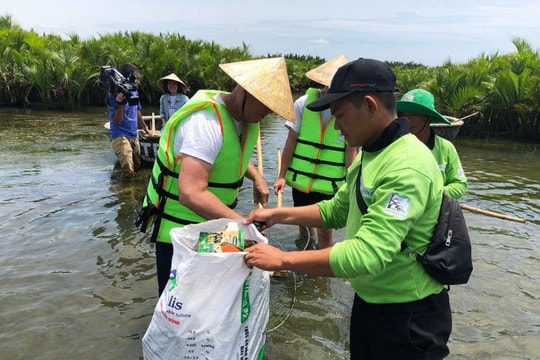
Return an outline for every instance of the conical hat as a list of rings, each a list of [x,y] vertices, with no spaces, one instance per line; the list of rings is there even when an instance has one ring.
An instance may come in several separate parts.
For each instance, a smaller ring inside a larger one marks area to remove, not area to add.
[[[317,67],[311,70],[306,73],[306,77],[316,82],[325,86],[330,86],[333,77],[338,68],[345,64],[349,62],[347,58],[343,54],[335,57],[331,59]]]
[[[163,91],[165,87],[165,83],[166,81],[171,80],[177,82],[183,88],[183,92],[187,94],[188,88],[188,87],[185,82],[184,82],[174,73],[172,73],[168,75],[161,78],[157,81],[157,85],[160,90]]]
[[[222,64],[219,65],[224,72],[228,75],[240,86],[275,113],[294,123],[295,119],[293,101],[285,60],[283,57],[252,60]]]

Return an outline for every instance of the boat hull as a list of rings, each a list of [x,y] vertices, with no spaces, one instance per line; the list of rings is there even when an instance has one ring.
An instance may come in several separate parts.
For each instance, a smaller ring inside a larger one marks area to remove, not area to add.
[[[159,135],[152,135],[146,134],[143,130],[139,130],[138,133],[139,140],[141,153],[141,158],[142,164],[147,165],[152,165],[156,158],[158,150],[160,137]]]

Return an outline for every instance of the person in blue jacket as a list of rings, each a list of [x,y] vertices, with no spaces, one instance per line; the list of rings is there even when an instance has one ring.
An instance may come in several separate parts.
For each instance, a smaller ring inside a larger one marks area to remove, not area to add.
[[[160,96],[160,118],[162,122],[162,128],[170,117],[189,100],[188,93],[189,89],[185,82],[180,79],[175,73],[172,73],[159,79],[157,84],[159,89],[165,93]]]
[[[133,177],[139,169],[141,164],[140,147],[138,136],[138,131],[139,125],[146,133],[150,133],[148,127],[144,121],[142,115],[140,102],[133,104],[127,101],[126,95],[122,92],[113,93],[109,92],[107,98],[107,107],[109,119],[109,134],[112,148],[117,158],[120,171],[120,179],[125,180]],[[120,73],[127,79],[134,77],[137,85],[140,80],[140,71],[134,64],[123,64],[120,68]],[[132,98],[138,98],[138,94],[137,90],[133,90],[129,92]]]

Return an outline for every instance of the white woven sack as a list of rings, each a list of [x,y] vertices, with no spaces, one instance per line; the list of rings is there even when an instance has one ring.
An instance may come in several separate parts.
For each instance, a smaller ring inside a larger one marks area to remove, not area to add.
[[[205,359],[228,360],[241,359],[250,360],[262,359],[264,350],[269,312],[269,273],[256,268],[250,270],[243,262],[244,252],[232,253],[199,253],[195,251],[201,230],[215,232],[224,230],[231,219],[219,219],[174,229],[170,232],[174,249],[171,268],[171,277],[156,306],[149,326],[142,340],[144,359]],[[237,220],[240,229],[244,229],[244,238],[265,242],[268,241],[252,225],[246,226]]]

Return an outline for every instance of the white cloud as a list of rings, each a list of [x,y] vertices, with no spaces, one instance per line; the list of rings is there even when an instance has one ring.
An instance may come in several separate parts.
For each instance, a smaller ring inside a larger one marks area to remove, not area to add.
[[[320,39],[316,39],[309,41],[316,44],[323,44],[325,45],[329,43],[327,40],[319,38]]]
[[[507,0],[455,0],[451,2],[401,1],[389,0],[385,3],[345,0],[338,2],[312,0],[309,4],[287,0],[276,0],[269,2],[234,0],[218,3],[212,0],[200,0],[181,7],[164,0],[132,0],[128,2],[113,2],[102,0],[79,2],[71,0],[24,0],[4,1],[0,15],[13,14],[13,21],[28,29],[32,28],[41,33],[52,33],[63,35],[75,33],[84,38],[117,31],[139,31],[155,33],[179,33],[189,38],[216,42],[224,46],[240,46],[246,42],[254,55],[273,53],[292,53],[330,58],[342,52],[351,59],[366,53],[385,60],[414,61],[437,66],[449,58],[457,62],[466,61],[483,53],[514,51],[511,39],[517,36],[525,38],[535,49],[540,45],[540,2],[532,0],[517,1]]]

